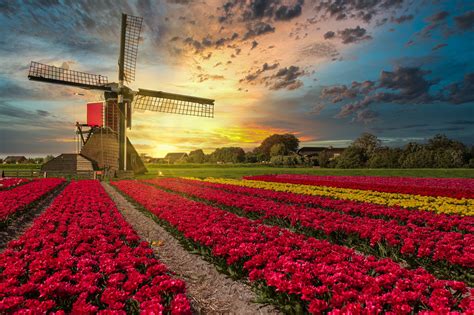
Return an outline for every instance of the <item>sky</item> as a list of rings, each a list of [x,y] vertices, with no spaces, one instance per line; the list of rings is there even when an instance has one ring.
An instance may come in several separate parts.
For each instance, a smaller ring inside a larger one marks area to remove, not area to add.
[[[169,152],[188,152],[197,148],[209,153],[218,147],[237,146],[250,150],[273,133],[293,133],[301,140],[301,146],[325,146],[344,147],[364,132],[375,133],[387,146],[402,146],[411,141],[422,141],[441,133],[470,145],[474,144],[474,6],[473,1],[375,0],[166,0],[161,1],[73,0],[34,0],[25,1],[3,0],[0,4],[0,155],[19,154],[34,156],[76,152],[75,121],[86,122],[86,102],[99,101],[104,97],[98,92],[28,81],[27,72],[31,61],[107,76],[109,82],[116,81],[121,12],[142,17],[144,25],[137,59],[136,80],[129,85],[132,89],[143,88],[216,99],[214,119],[141,111],[133,111],[133,125],[128,136],[139,152],[160,158]]]

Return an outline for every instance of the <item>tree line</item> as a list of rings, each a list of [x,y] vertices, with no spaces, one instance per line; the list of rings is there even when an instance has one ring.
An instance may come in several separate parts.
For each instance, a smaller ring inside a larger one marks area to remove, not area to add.
[[[178,163],[257,163],[286,166],[318,166],[326,168],[451,168],[474,167],[474,146],[469,147],[461,142],[449,138],[444,135],[438,134],[424,143],[411,142],[402,147],[392,147],[384,146],[381,140],[369,133],[364,133],[354,141],[338,155],[334,155],[333,151],[329,148],[314,156],[309,157],[301,156],[296,153],[299,147],[300,142],[298,138],[291,134],[275,134],[264,139],[260,145],[251,151],[245,152],[241,147],[222,147],[209,154],[205,154],[201,149],[191,151],[187,157]]]

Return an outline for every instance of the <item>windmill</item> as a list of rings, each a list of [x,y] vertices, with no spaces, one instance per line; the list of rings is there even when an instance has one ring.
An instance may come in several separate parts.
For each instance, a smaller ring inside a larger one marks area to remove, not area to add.
[[[96,153],[85,157],[92,159],[98,158],[98,153],[104,157],[104,153],[118,157],[117,163],[112,162],[107,166],[116,167],[121,171],[127,171],[131,159],[127,154],[128,149],[135,150],[127,138],[127,129],[131,129],[132,109],[145,110],[192,116],[196,116],[214,118],[214,100],[205,98],[191,96],[144,89],[133,90],[126,86],[125,82],[130,83],[135,80],[136,63],[143,18],[129,15],[122,13],[120,47],[118,65],[118,83],[109,83],[106,76],[65,69],[32,61],[29,69],[28,78],[35,81],[64,85],[91,90],[103,91],[105,101],[103,110],[104,114],[104,127],[115,133],[118,141],[118,152],[106,152],[117,150],[110,147],[103,149],[94,149]],[[104,129],[92,126],[86,139],[83,138],[82,125],[78,125],[83,144],[81,152],[91,150],[92,145],[87,145],[91,136]]]

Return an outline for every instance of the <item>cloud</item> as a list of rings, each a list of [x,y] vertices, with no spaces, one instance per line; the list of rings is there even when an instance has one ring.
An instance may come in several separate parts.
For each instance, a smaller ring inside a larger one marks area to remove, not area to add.
[[[379,115],[378,113],[372,110],[368,109],[363,109],[365,110],[358,111],[355,118],[354,117],[353,121],[361,122],[365,124],[367,124],[374,121]]]
[[[298,2],[293,6],[289,6],[283,5],[278,8],[275,12],[275,20],[290,20],[301,15],[302,10],[302,6],[304,2],[304,0],[298,0]]]
[[[330,39],[335,37],[336,33],[333,31],[329,31],[324,34],[324,39]]]
[[[304,75],[307,73],[298,66],[291,66],[278,69],[279,70],[273,73],[273,74],[262,77],[262,73],[274,70],[278,68],[279,64],[277,63],[272,64],[264,63],[262,67],[253,72],[251,72],[242,79],[239,80],[240,83],[246,82],[244,83],[256,84],[254,83],[263,84],[271,90],[278,90],[282,89],[293,90],[298,88],[302,86],[303,82],[299,80],[299,77]]]
[[[372,112],[361,112],[374,103],[420,104],[425,104],[429,102],[443,100],[440,96],[431,95],[429,92],[430,88],[438,82],[437,80],[429,80],[424,77],[431,73],[416,67],[398,67],[393,71],[382,71],[378,80],[374,81],[352,82],[351,86],[341,85],[326,87],[321,90],[320,97],[334,103],[352,101],[342,106],[336,117],[341,118],[349,116],[357,112],[358,116],[353,120],[358,121],[369,122],[369,113],[374,119]],[[457,87],[453,87],[451,91],[464,89]]]
[[[247,32],[243,35],[243,40],[246,40],[258,36],[269,33],[273,33],[275,31],[275,27],[267,23],[263,22],[259,22],[253,25],[251,24],[247,26]]]
[[[371,111],[367,111],[369,106],[374,103],[417,104],[429,104],[435,102],[441,102],[453,104],[462,104],[474,102],[474,73],[467,73],[462,81],[450,84],[441,89],[440,93],[430,93],[430,89],[440,81],[436,80],[430,80],[425,77],[432,72],[423,70],[418,67],[398,67],[393,71],[382,71],[378,80],[374,81],[352,82],[352,86],[338,85],[323,88],[320,93],[319,98],[333,103],[346,102],[335,117],[342,118],[355,114],[353,121],[368,123],[375,119],[376,115]]]
[[[354,28],[348,28],[341,30],[337,31],[337,37],[335,32],[333,31],[329,31],[324,34],[324,39],[327,39],[340,38],[344,44],[348,44],[358,42],[360,41],[372,39],[372,38],[369,34],[368,36],[366,29],[359,26],[358,26]]]
[[[396,17],[392,16],[390,20],[392,22],[399,24],[401,24],[405,22],[413,20],[414,16],[411,14],[409,15],[402,15],[398,17]]]
[[[252,40],[251,50],[252,50],[258,46],[258,42],[254,40],[253,42]]]
[[[446,20],[449,15],[449,12],[445,11],[441,11],[432,15],[425,19],[425,21],[429,23],[422,29],[422,30],[415,34],[416,37],[423,38],[431,38],[433,31],[439,28],[443,28],[445,29],[445,33],[448,33],[448,30]]]
[[[262,72],[273,70],[277,68],[279,64],[277,63],[272,64],[264,63],[261,68],[258,69],[254,72],[249,73],[244,79],[239,80],[239,82],[246,82],[248,83],[256,80],[260,75]]]
[[[441,48],[448,46],[446,43],[440,43],[442,44],[438,44],[432,48],[432,51],[435,51]]]
[[[454,18],[457,26],[460,29],[464,31],[471,30],[474,28],[474,9]]]
[[[298,78],[306,73],[297,66],[292,66],[279,69],[277,73],[269,78],[268,77],[267,84],[271,90],[277,90],[282,89],[293,90],[298,88],[302,86],[303,84]],[[272,82],[274,83],[269,83]]]
[[[337,103],[343,100],[356,98],[358,94],[358,90],[348,88],[346,85],[341,85],[339,86],[324,87],[321,92],[321,97],[328,99],[333,103]]]
[[[302,13],[302,8],[305,0],[288,0],[283,3],[279,0],[251,0],[249,1],[233,0],[225,2],[221,9],[223,13],[218,19],[220,23],[231,23],[235,17],[239,18],[244,21],[260,20],[265,18],[268,19],[272,19],[276,21],[287,21],[299,17]]]
[[[463,81],[451,84],[444,88],[444,91],[447,92],[446,101],[450,102],[454,104],[462,104],[472,102],[474,102],[474,73],[469,73],[464,76]]]
[[[357,28],[347,28],[341,31],[338,31],[338,36],[341,38],[343,43],[346,44],[352,43],[364,40],[367,40],[372,38],[371,36],[366,34],[366,29],[362,28],[359,26],[355,27]]]
[[[316,115],[320,115],[321,111],[325,108],[325,105],[323,104],[318,104],[316,105],[311,109],[311,113]]]
[[[198,82],[200,83],[208,80],[217,81],[223,80],[226,78],[222,75],[216,75],[204,74],[200,74],[196,77],[198,77]]]
[[[333,44],[328,42],[322,42],[320,43],[316,43],[303,47],[300,51],[301,55],[305,57],[309,57],[330,58],[336,58],[339,54],[339,53]]]
[[[450,121],[446,122],[449,124],[458,125],[474,125],[474,120],[452,120],[454,121]]]
[[[367,23],[371,22],[374,16],[385,12],[389,9],[401,7],[403,0],[372,0],[368,1],[350,0],[346,0],[344,1],[318,1],[315,10],[324,14],[328,14],[331,18],[335,18],[337,20],[345,20],[351,18],[357,18]]]
[[[449,16],[449,12],[445,11],[440,11],[427,18],[427,21],[435,23],[437,23],[444,20]]]

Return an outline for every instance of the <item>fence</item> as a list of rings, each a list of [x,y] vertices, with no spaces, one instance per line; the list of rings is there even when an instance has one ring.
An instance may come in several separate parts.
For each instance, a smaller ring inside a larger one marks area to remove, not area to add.
[[[44,172],[39,170],[25,169],[7,169],[1,170],[0,168],[0,177],[16,177],[33,178],[60,177],[68,179],[100,179],[103,172],[91,171],[82,171],[70,172],[52,171]]]

